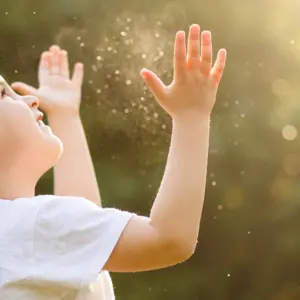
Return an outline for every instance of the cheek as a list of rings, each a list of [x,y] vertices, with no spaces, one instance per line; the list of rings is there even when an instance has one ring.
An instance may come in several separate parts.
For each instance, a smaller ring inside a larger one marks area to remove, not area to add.
[[[6,104],[4,103],[0,105],[0,123],[2,128],[10,134],[17,134],[18,136],[22,136],[28,138],[29,135],[34,134],[38,129],[33,115],[31,111],[28,106],[27,106],[22,103],[8,103]]]

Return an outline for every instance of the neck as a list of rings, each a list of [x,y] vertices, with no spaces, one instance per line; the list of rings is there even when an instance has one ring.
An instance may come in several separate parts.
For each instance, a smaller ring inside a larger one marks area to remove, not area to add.
[[[0,170],[0,199],[9,200],[13,200],[17,198],[30,198],[35,196],[35,188],[37,181],[27,175],[29,174],[23,174],[19,172],[15,172],[11,168],[9,171],[1,172]]]

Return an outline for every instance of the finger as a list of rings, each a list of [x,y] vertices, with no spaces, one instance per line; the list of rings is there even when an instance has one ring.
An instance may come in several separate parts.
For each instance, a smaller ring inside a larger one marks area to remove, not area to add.
[[[69,79],[70,78],[69,69],[68,55],[67,51],[63,50],[61,51],[59,56],[60,60],[60,65],[61,75],[65,78]]]
[[[51,75],[60,75],[60,65],[59,58],[60,48],[57,46],[53,46],[50,48],[51,56]]]
[[[142,76],[145,82],[155,97],[158,101],[162,100],[165,94],[165,86],[161,80],[159,79],[157,75],[150,71],[146,69],[143,69],[141,72],[141,76]]]
[[[208,31],[204,31],[202,32],[201,45],[201,61],[200,65],[203,72],[207,74],[211,71],[212,65],[212,50],[211,33]]]
[[[200,59],[200,29],[199,25],[192,25],[190,28],[189,32],[188,43],[188,66],[190,69],[194,69],[198,68]]]
[[[185,32],[183,31],[178,31],[176,35],[174,50],[174,75],[175,81],[181,80],[186,74],[187,69],[186,56],[186,51]]]
[[[212,70],[211,71],[211,75],[216,84],[219,84],[222,78],[222,77],[225,67],[227,55],[227,53],[225,49],[220,49],[222,50],[219,50],[216,61]]]
[[[43,52],[40,59],[38,74],[38,77],[40,85],[41,85],[45,84],[48,80],[50,75],[50,65],[51,53],[49,52]]]
[[[37,89],[29,85],[20,82],[16,82],[11,85],[11,86],[13,90],[22,95],[29,95],[38,97],[38,93]]]
[[[81,63],[76,63],[75,67],[74,68],[74,72],[72,78],[72,80],[76,85],[81,86],[83,82],[84,72],[84,65]]]

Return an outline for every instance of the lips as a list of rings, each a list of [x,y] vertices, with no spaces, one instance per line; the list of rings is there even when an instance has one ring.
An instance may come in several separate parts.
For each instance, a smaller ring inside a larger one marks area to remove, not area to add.
[[[46,126],[42,120],[38,120],[37,122],[39,127],[42,128],[44,128]]]
[[[36,118],[36,123],[37,121],[38,126],[42,128],[46,126],[42,120],[43,118],[43,113],[39,112]]]

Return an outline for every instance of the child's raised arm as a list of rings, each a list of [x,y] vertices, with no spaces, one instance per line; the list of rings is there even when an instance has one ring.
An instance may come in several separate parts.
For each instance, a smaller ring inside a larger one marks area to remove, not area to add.
[[[143,70],[141,74],[159,103],[170,115],[173,121],[173,129],[170,150],[163,179],[149,218],[136,216],[129,222],[105,267],[108,271],[131,272],[162,268],[168,266],[176,264],[189,258],[195,250],[204,200],[208,155],[210,116],[215,100],[219,83],[225,66],[226,56],[226,50],[220,50],[214,66],[212,66],[212,48],[210,32],[202,32],[202,41],[200,46],[200,29],[198,25],[193,25],[190,29],[188,40],[188,48],[186,52],[185,32],[178,32],[176,36],[174,59],[174,79],[171,85],[165,86],[156,75],[147,70]]]
[[[11,86],[22,94],[29,95],[33,95],[39,98],[40,106],[46,113],[51,127],[54,133],[61,139],[64,149],[62,156],[54,169],[54,195],[83,197],[90,200],[100,206],[101,204],[99,189],[91,156],[80,116],[81,91],[83,78],[83,65],[77,62],[72,76],[70,76],[68,57],[68,53],[57,46],[52,46],[48,51],[44,52],[41,56],[39,68],[39,90],[24,83],[15,83]]]

